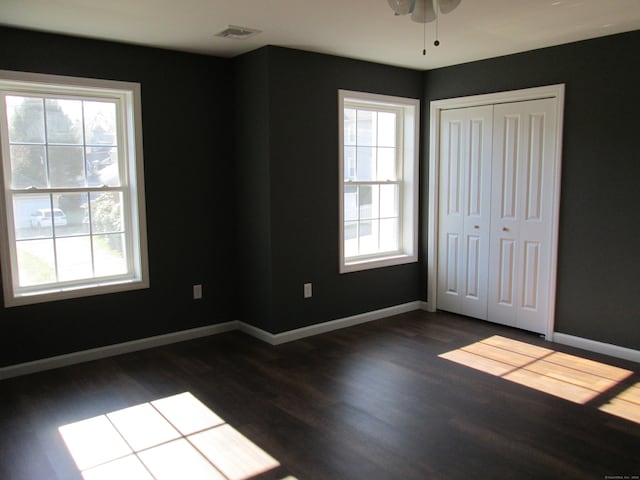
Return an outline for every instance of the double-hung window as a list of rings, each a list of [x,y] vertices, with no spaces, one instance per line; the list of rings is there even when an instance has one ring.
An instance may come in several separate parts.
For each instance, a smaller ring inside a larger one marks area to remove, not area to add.
[[[140,90],[140,84],[0,71],[0,131],[2,195],[0,201],[2,246],[0,250],[5,306],[9,306],[148,287],[143,186]]]
[[[340,90],[339,95],[340,173],[340,273],[413,262],[417,261],[418,158],[419,100]]]

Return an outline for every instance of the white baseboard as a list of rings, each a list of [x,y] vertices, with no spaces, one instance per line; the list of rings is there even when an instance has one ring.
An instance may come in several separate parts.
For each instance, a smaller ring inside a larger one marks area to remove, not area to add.
[[[423,302],[416,301],[408,303],[314,325],[277,334],[273,334],[246,323],[238,321],[233,321],[177,332],[101,347],[9,366],[0,367],[0,380],[28,374],[137,351],[231,331],[238,330],[272,345],[276,345],[311,336],[371,321],[398,314],[421,309]]]
[[[272,345],[276,345],[356,325],[411,311],[420,310],[429,311],[427,302],[421,301],[412,302],[326,322],[276,334],[271,333],[241,321],[234,321],[140,339],[38,360],[4,367],[0,367],[0,380],[113,356],[208,336],[235,330],[240,331]],[[552,341],[640,363],[640,351],[555,332]]]
[[[273,334],[266,331],[240,321],[239,330],[247,334],[273,345],[277,345],[311,336],[320,334],[376,320],[395,315],[408,312],[422,309],[422,302],[416,301],[369,312],[296,329],[281,333]]]
[[[587,350],[615,357],[640,363],[640,351],[619,346],[574,336],[556,332],[554,331],[552,341],[554,342]]]
[[[274,334],[244,322],[240,321],[238,323],[238,330],[248,335],[275,346],[275,344],[273,340]]]
[[[0,380],[13,377],[90,361],[131,352],[138,351],[179,342],[239,329],[237,320],[224,323],[192,329],[156,336],[121,343],[38,360],[0,368]]]

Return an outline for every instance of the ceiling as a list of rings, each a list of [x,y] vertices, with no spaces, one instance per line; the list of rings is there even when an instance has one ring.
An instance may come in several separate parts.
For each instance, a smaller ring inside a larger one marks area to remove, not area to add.
[[[456,10],[439,18],[439,46],[434,48],[435,23],[426,24],[427,55],[423,56],[423,24],[414,23],[407,17],[395,17],[386,0],[0,0],[0,24],[52,32],[228,57],[232,57],[266,45],[276,45],[424,70],[628,31],[640,29],[640,0],[464,0]],[[233,40],[214,36],[230,24],[262,30],[261,34],[245,40]]]

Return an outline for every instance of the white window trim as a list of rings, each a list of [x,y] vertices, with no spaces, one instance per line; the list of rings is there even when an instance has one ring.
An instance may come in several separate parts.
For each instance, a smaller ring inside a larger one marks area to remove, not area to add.
[[[344,90],[338,90],[339,146],[339,273],[345,273],[417,262],[418,252],[419,141],[420,100],[415,99]],[[344,244],[344,111],[345,101],[372,107],[400,109],[403,115],[404,130],[402,134],[402,173],[400,207],[400,251],[391,254],[387,253],[361,257],[350,260],[345,258]]]
[[[0,170],[0,183],[2,190],[0,197],[0,256],[5,307],[9,307],[147,288],[149,283],[143,160],[141,87],[138,83],[0,70],[0,90],[23,93],[77,96],[115,99],[125,107],[122,116],[123,127],[119,135],[126,153],[126,171],[123,180],[129,186],[123,191],[129,206],[125,218],[131,237],[132,252],[129,257],[129,275],[121,277],[90,280],[22,293],[16,292],[17,274],[13,233],[13,210],[10,203],[10,178],[5,178],[4,164]],[[3,141],[1,153],[2,163],[9,160],[9,146]],[[4,101],[0,101],[0,114],[5,118],[1,122],[6,125],[6,115]],[[2,136],[8,139],[6,130]]]

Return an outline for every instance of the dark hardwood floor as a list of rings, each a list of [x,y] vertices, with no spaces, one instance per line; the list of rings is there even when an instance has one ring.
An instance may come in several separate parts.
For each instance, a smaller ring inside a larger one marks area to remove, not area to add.
[[[255,479],[281,479],[290,475],[300,480],[325,479],[604,479],[608,475],[640,475],[640,424],[598,410],[618,394],[640,381],[638,364],[549,343],[529,333],[445,313],[414,312],[273,347],[238,332],[225,334],[20,377],[0,382],[0,479],[82,479],[57,427],[183,392],[190,392],[229,424],[280,462],[281,466]],[[571,402],[437,356],[492,336],[498,335],[631,370],[632,374],[584,404]]]

